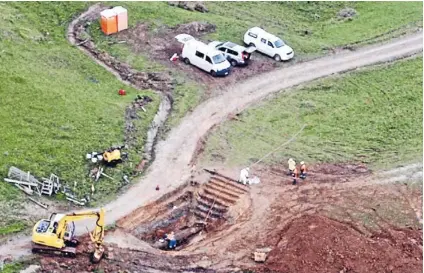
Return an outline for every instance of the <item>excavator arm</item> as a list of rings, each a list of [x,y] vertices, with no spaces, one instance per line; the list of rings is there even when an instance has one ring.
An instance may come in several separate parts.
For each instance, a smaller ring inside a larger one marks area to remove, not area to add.
[[[96,218],[96,226],[94,230],[90,235],[91,240],[95,243],[103,243],[105,221],[104,218],[105,213],[103,209],[100,209],[100,211],[95,211],[79,212],[67,214],[59,221],[58,226],[58,237],[62,239],[64,238],[65,231],[66,229],[67,223],[75,221],[84,220],[88,218]]]
[[[90,236],[91,240],[95,245],[95,250],[91,258],[93,262],[98,262],[102,258],[104,251],[103,244],[105,223],[104,216],[105,214],[104,209],[100,209],[100,211],[94,211],[78,212],[67,214],[63,217],[59,223],[58,230],[65,230],[68,222],[83,220],[89,218],[96,218],[96,225],[92,233],[88,231]],[[61,232],[58,236],[63,240],[65,232]]]

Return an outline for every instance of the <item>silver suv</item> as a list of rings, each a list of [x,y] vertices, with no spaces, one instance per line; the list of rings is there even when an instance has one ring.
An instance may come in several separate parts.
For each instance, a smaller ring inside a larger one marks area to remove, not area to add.
[[[256,49],[256,48],[252,46],[248,48],[241,46],[231,42],[226,42],[214,41],[210,43],[207,45],[215,48],[223,52],[227,59],[231,64],[233,66],[243,66],[247,65],[251,57],[251,55]]]

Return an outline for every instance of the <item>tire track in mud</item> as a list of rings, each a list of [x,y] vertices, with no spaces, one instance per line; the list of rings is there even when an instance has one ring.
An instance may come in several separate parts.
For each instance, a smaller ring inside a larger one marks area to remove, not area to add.
[[[408,57],[422,52],[422,31],[414,34],[392,40],[384,44],[368,46],[351,52],[344,52],[287,67],[253,77],[241,83],[229,87],[227,91],[198,105],[194,110],[183,119],[178,127],[172,129],[166,140],[158,142],[155,148],[155,159],[144,177],[114,201],[106,205],[106,224],[110,225],[121,218],[128,215],[137,208],[157,199],[163,195],[169,193],[184,183],[190,176],[193,169],[190,163],[195,153],[199,139],[206,136],[210,129],[223,121],[229,116],[242,111],[257,101],[282,90],[325,77],[380,63],[389,62]],[[30,237],[23,236],[12,239],[0,246],[0,256],[7,255],[14,257],[30,254]],[[86,50],[78,47],[87,54],[97,63],[106,69],[124,83],[133,86],[130,82],[125,80],[114,70],[98,60]],[[94,224],[90,222],[80,221],[76,233],[81,234],[86,232],[85,227],[92,228]],[[88,11],[82,14],[69,25],[68,32],[75,27],[79,19],[93,11],[93,6]],[[170,109],[165,102],[160,109]],[[159,184],[161,190],[156,192],[155,187]],[[67,36],[71,43],[75,43],[71,36]]]

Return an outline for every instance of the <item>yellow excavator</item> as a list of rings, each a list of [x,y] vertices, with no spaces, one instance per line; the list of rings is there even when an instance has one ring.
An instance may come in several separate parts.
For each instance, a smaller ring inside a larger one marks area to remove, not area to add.
[[[98,211],[91,211],[62,214],[53,213],[50,217],[50,219],[42,219],[35,224],[32,235],[32,253],[42,253],[61,254],[65,256],[72,257],[76,257],[76,247],[79,243],[75,237],[75,226],[74,221],[83,220],[89,218],[96,218],[96,226],[93,232],[89,233],[91,240],[95,245],[95,249],[90,258],[93,263],[97,263],[102,259],[104,252],[103,242],[104,236],[104,230],[105,222],[104,217],[105,213],[103,208]]]

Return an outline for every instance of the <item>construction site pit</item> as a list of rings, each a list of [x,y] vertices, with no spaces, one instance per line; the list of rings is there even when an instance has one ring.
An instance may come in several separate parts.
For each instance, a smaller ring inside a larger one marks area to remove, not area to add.
[[[224,229],[236,222],[240,215],[250,208],[251,200],[247,187],[239,183],[235,180],[219,173],[213,172],[201,183],[195,180],[192,180],[153,203],[138,209],[117,223],[118,227],[122,228],[136,237],[148,243],[154,248],[164,250],[168,250],[168,244],[166,240],[163,240],[165,235],[173,231],[177,242],[176,251],[184,249],[188,245],[193,244],[205,238],[206,234],[214,231]]]

